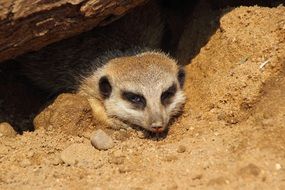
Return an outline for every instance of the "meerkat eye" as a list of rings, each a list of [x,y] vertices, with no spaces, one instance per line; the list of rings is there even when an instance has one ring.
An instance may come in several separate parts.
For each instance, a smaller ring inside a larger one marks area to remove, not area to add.
[[[142,95],[126,91],[123,91],[122,94],[122,98],[130,102],[138,108],[144,108],[146,105],[146,101],[144,97]]]
[[[183,68],[180,68],[178,72],[177,79],[178,77],[178,82],[179,82],[181,89],[183,87],[185,80],[185,72]]]
[[[177,90],[177,88],[176,84],[174,84],[171,86],[165,91],[161,94],[161,102],[163,105],[167,105],[171,103],[171,99],[175,94]]]

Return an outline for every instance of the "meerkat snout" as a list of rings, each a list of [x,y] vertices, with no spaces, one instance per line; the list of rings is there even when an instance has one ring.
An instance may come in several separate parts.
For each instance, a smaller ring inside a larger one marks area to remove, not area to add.
[[[164,131],[168,126],[170,119],[180,112],[185,102],[183,87],[185,76],[184,70],[177,65],[176,61],[163,53],[150,51],[141,53],[134,55],[115,58],[110,60],[101,68],[93,74],[85,78],[80,89],[92,99],[97,99],[102,102],[107,116],[113,125],[117,125],[121,122],[125,124],[139,126],[147,130],[158,133]],[[113,126],[117,128],[121,126]]]
[[[153,131],[158,133],[164,131],[163,123],[160,121],[156,122],[155,122],[150,125],[150,129]]]

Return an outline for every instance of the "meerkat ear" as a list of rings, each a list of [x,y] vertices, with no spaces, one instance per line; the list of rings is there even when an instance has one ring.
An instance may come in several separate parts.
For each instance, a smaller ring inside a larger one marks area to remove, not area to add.
[[[110,97],[112,91],[112,87],[107,77],[108,76],[104,76],[100,78],[99,83],[99,88],[100,92],[103,97],[103,98],[107,98]]]
[[[180,68],[178,72],[177,79],[178,77],[178,82],[179,82],[181,89],[183,87],[185,80],[185,72],[183,68]]]

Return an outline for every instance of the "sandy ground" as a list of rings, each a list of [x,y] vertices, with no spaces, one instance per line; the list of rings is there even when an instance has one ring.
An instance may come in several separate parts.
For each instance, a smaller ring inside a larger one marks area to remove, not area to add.
[[[187,77],[185,89],[188,98],[183,115],[176,120],[165,137],[147,136],[133,129],[116,131],[106,130],[114,139],[115,147],[106,151],[99,151],[91,146],[88,132],[99,127],[93,125],[88,106],[78,97],[66,94],[61,96],[38,116],[35,122],[39,129],[12,137],[0,136],[0,189],[138,189],[285,189],[285,7],[268,8],[255,6],[227,9],[222,12],[196,12],[186,28],[180,42],[177,54],[179,59],[186,64]],[[10,110],[6,105],[6,111],[2,106],[0,119],[4,121],[25,114],[26,110],[16,115],[4,116]],[[5,105],[5,98],[22,92],[2,92],[0,104]],[[27,102],[24,95],[16,97],[15,104],[19,104],[24,101],[29,108],[31,103]],[[11,81],[1,82],[2,87],[16,85],[17,78]],[[40,93],[31,93],[25,96],[36,97]],[[202,46],[201,50],[194,50]]]

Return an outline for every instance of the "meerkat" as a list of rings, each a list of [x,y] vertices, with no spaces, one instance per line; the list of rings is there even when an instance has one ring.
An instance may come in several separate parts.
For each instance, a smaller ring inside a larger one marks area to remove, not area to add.
[[[185,97],[182,89],[185,76],[184,70],[178,67],[176,61],[163,53],[151,51],[136,52],[132,55],[119,57],[109,60],[105,65],[83,78],[78,92],[88,98],[93,111],[94,115],[99,115],[109,125],[115,127],[125,127],[129,125],[139,126],[147,130],[154,132],[161,132],[166,129],[171,118],[179,113],[185,101]]]
[[[183,68],[179,67],[176,61],[165,53],[155,50],[160,47],[164,25],[163,20],[154,1],[152,1],[145,7],[139,8],[125,18],[112,25],[94,32],[85,34],[81,37],[66,40],[57,44],[49,46],[37,52],[25,55],[18,58],[22,65],[24,74],[33,81],[36,85],[53,93],[57,93],[65,91],[72,91],[86,97],[89,102],[96,120],[104,124],[113,128],[125,128],[131,126],[138,126],[150,131],[157,133],[163,132],[168,126],[170,120],[181,111],[182,107],[185,102],[185,97],[183,91],[183,86],[185,75]],[[132,28],[130,23],[140,24],[137,28]]]

